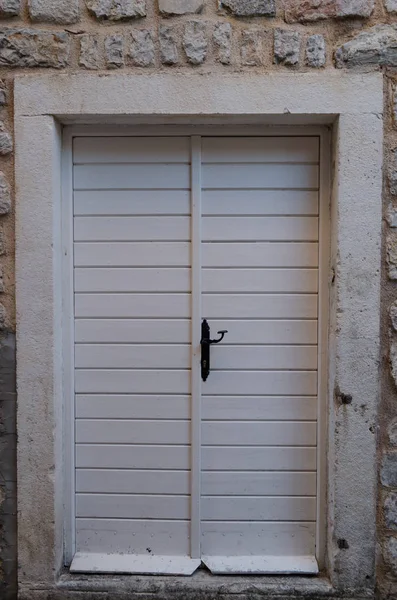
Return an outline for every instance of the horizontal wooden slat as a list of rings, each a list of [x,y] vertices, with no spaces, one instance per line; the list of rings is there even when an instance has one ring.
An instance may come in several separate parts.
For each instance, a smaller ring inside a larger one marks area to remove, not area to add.
[[[243,189],[245,191],[229,189],[216,189],[214,190],[203,190],[202,195],[202,214],[206,216],[210,215],[227,216],[238,215],[242,216],[255,215],[318,215],[318,191],[296,190],[271,190]]]
[[[237,269],[211,269],[205,268],[202,272],[202,288],[204,292],[238,292],[242,292],[249,293],[254,292],[293,293],[293,292],[314,293],[318,292],[318,274],[316,269],[249,269],[245,268]],[[158,282],[161,287],[162,280]],[[170,277],[174,277],[173,272]],[[176,289],[172,291],[180,291]]]
[[[303,318],[312,319],[317,317],[317,294],[308,295],[286,294],[285,295],[269,294],[265,295],[259,294],[250,295],[244,294],[235,295],[231,294],[203,294],[203,307],[202,312],[204,317],[208,319],[226,319],[230,318],[239,319],[259,319],[257,318],[268,319],[276,318],[285,319],[299,319]],[[100,300],[99,295],[93,298],[93,316],[102,316],[96,314],[94,299]],[[127,314],[114,316],[129,316]]]
[[[255,241],[259,242],[276,241],[318,241],[318,217],[259,217],[228,217],[203,217],[203,241],[228,241],[232,242],[245,241]]]
[[[91,343],[178,343],[190,343],[191,332],[189,320],[177,320],[145,319],[137,320],[107,319],[76,319],[75,324],[75,342]],[[296,338],[296,336],[305,341],[307,337],[312,338],[313,333],[309,325],[290,322],[281,328],[280,334],[276,331],[274,335],[283,335],[281,331],[285,331],[285,336]],[[183,307],[184,313],[187,308]],[[298,325],[305,325],[303,328]],[[269,330],[269,335],[273,334]]]
[[[262,447],[253,446],[249,447],[202,447],[202,470],[209,471],[311,471],[316,469],[316,447]],[[157,469],[186,470],[190,468],[190,447],[176,446],[126,445],[76,444],[76,468],[127,469]]]
[[[219,163],[239,162],[248,163],[303,162],[316,162],[319,158],[319,137],[284,137],[263,136],[259,137],[202,137],[202,162]]]
[[[315,420],[317,417],[317,397],[301,397],[295,396],[289,397],[275,396],[277,397],[267,396],[250,397],[248,396],[233,397],[221,396],[205,396],[202,400],[202,418],[205,420],[248,420],[255,418],[259,420]]]
[[[190,166],[186,164],[159,164],[154,165],[148,164],[114,164],[74,166],[73,170],[75,190],[137,189],[190,189]],[[299,181],[309,180],[308,174],[304,175],[300,173]],[[291,174],[290,179],[294,181],[299,179]],[[311,181],[315,180],[312,174]],[[303,187],[311,187],[307,185]]]
[[[203,472],[201,477],[202,495],[207,496],[227,495],[234,496],[259,496],[263,495],[270,496],[314,496],[316,493],[316,472],[278,472],[274,471],[264,472],[262,471],[257,473],[253,472],[209,471],[211,472]]]
[[[190,446],[161,446],[141,445],[137,446],[125,445],[82,445],[76,444],[76,468],[99,468],[104,469],[108,468],[123,469],[171,469],[186,470],[190,469]],[[285,457],[284,462],[288,459]],[[271,449],[267,449],[272,453]],[[301,465],[298,469],[302,469]]]
[[[225,338],[225,343],[211,348],[211,367],[213,370],[234,369],[306,369],[308,370],[317,368],[317,346],[279,346],[232,346],[226,345],[228,338],[228,333]]]
[[[202,518],[207,521],[314,521],[316,514],[316,499],[312,497],[234,497],[230,496],[214,497],[215,496],[207,497],[203,496],[201,500],[202,514]]]
[[[158,267],[190,267],[190,242],[159,242],[147,241],[145,242],[98,242],[74,243],[74,264],[78,267]],[[303,254],[307,255],[302,250],[302,261],[304,261]],[[307,266],[303,264],[298,266]]]
[[[256,189],[260,188],[275,189],[317,189],[319,184],[318,175],[319,171],[317,166],[313,165],[271,164],[241,164],[232,163],[228,164],[202,164],[202,188],[220,189]],[[77,178],[77,186],[82,185],[81,179]],[[124,181],[121,171],[117,175]],[[96,173],[92,171],[92,177],[95,177]],[[161,181],[160,175],[155,181]],[[186,184],[179,186],[186,188]],[[91,175],[87,173],[86,179]],[[171,178],[176,176],[172,173]]]
[[[223,315],[218,318],[212,319],[210,323],[212,333],[225,328],[228,331],[226,343],[239,345],[250,344],[316,344],[317,340],[317,320],[311,320],[296,321],[286,320],[235,320],[231,321],[226,319]]]
[[[170,163],[190,161],[190,140],[189,136],[181,137],[137,137],[133,136],[127,137],[118,136],[104,137],[75,137],[73,146],[74,163],[120,163],[165,162]]]
[[[116,518],[139,519],[170,519],[185,520],[189,518],[189,506],[190,500],[189,496],[132,495],[122,495],[108,494],[104,495],[96,494],[76,494],[76,516],[86,518]]]
[[[201,547],[203,555],[234,556],[279,556],[281,561],[284,556],[307,555],[315,553],[315,523],[279,522],[224,522],[212,522],[204,521],[202,525],[202,542]]]
[[[190,419],[190,396],[179,396],[175,397],[158,395],[154,396],[142,395],[82,395],[76,394],[76,418],[88,418],[109,419],[113,418],[138,419]],[[305,415],[300,418],[307,418]]]
[[[76,370],[75,375],[75,389],[76,393],[80,393],[117,394],[121,393],[132,394],[138,393],[159,394],[187,394],[190,390],[190,372],[187,370],[137,370],[133,371],[129,370],[110,370],[100,369],[98,370]]]
[[[99,217],[83,216],[74,218],[74,235],[75,241],[149,241],[189,241],[190,237],[190,217],[185,217],[160,216],[146,217],[141,216],[133,217]]]
[[[190,525],[189,521],[161,521],[139,520],[131,521],[127,520],[95,519],[77,519],[76,544],[78,551],[121,553],[152,555],[187,555],[190,551],[189,539]]]
[[[190,215],[190,190],[114,190],[110,191],[104,190],[97,190],[93,191],[74,191],[74,215],[79,216],[89,215],[106,216],[135,215]]]
[[[75,349],[75,366],[78,368],[121,368],[125,369],[132,368],[136,369],[143,368],[169,368],[184,369],[190,367],[190,345],[127,345],[123,344],[111,345],[105,345],[85,344],[83,345],[77,345]]]
[[[314,242],[309,243],[299,242],[250,242],[246,243],[242,242],[232,243],[234,242],[218,243],[206,242],[202,244],[202,263],[203,267],[289,267],[318,267],[318,244]],[[80,256],[81,250],[76,256]]]
[[[112,294],[75,294],[75,317],[128,318],[190,318],[190,294]],[[307,309],[301,311],[306,313]]]
[[[166,268],[162,267],[160,268],[81,268],[75,269],[75,292],[81,292],[190,292],[190,268]],[[316,285],[316,273],[309,271],[310,275],[306,278],[303,272],[301,280],[306,286],[313,285],[312,279],[314,279]],[[291,276],[290,280],[294,282],[297,276],[294,272],[294,280]],[[312,289],[305,289],[305,291],[312,291]],[[297,282],[294,286],[298,287]],[[306,281],[310,278],[310,282]]]
[[[76,443],[99,443],[110,444],[114,443],[125,444],[181,444],[185,445],[190,443],[190,421],[141,420],[137,421],[122,418],[118,420],[111,419],[107,420],[96,419],[90,420],[85,420],[78,419],[76,422]]]
[[[190,471],[142,470],[128,470],[76,469],[76,491],[79,492],[124,494],[122,493],[159,494],[172,494],[176,495],[183,494],[188,495],[190,492]],[[286,487],[287,492],[290,488]]]
[[[236,370],[224,371],[211,370],[211,375],[205,383],[202,391],[204,395],[211,395],[215,394],[228,395],[228,394],[243,395],[249,393],[255,393],[263,395],[316,395],[317,391],[317,371],[240,371]]]

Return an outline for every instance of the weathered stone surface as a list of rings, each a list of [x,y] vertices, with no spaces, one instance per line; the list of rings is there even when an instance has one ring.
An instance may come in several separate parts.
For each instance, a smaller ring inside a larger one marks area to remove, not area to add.
[[[326,48],[325,41],[324,37],[320,34],[316,34],[311,36],[307,39],[306,48],[306,64],[311,67],[316,68],[320,68],[324,66],[326,61]]]
[[[397,279],[397,241],[396,232],[388,234],[386,241],[386,257],[388,269],[388,274],[389,278],[393,280]]]
[[[110,69],[121,68],[124,64],[124,45],[123,36],[118,34],[114,34],[106,37],[105,42],[105,59],[107,68]]]
[[[0,66],[15,67],[44,67],[63,68],[68,65],[70,50],[70,36],[66,33],[62,32],[24,29],[17,29],[5,28],[0,30]]]
[[[217,60],[223,64],[230,64],[231,56],[232,28],[230,23],[226,22],[220,22],[215,25],[213,33],[213,39],[216,51],[216,56]]]
[[[105,20],[118,21],[127,20],[146,16],[146,0],[86,0],[86,4],[88,9],[96,18]]]
[[[9,184],[6,178],[4,173],[0,171],[0,215],[9,214],[11,207],[11,193]]]
[[[28,6],[29,14],[32,21],[40,21],[59,24],[69,24],[78,22],[80,18],[80,13],[79,0],[28,0]]]
[[[275,29],[274,34],[274,62],[286,65],[293,66],[297,65],[299,61],[301,40],[300,32],[280,29]]]
[[[175,65],[179,63],[178,40],[178,32],[177,28],[173,27],[164,26],[160,26],[159,34],[160,52],[160,59],[163,64],[170,65]]]
[[[387,529],[397,530],[397,492],[389,492],[385,497],[383,506],[383,510],[385,525]]]
[[[393,537],[388,537],[385,542],[384,547],[383,553],[385,562],[389,569],[395,574],[397,574],[397,538]]]
[[[0,80],[0,106],[2,106],[6,105],[8,101],[7,92],[7,88],[6,83],[2,80]]]
[[[336,50],[335,55],[336,67],[341,68],[346,67],[350,68],[354,67],[380,65],[397,66],[397,25],[377,25],[362,32],[353,39]]]
[[[285,20],[288,22],[311,22],[331,18],[359,17],[364,18],[368,17],[372,14],[376,0],[286,0],[285,9]]]
[[[388,438],[390,445],[395,446],[397,446],[397,420],[395,420],[389,425],[388,430]],[[397,315],[397,310],[396,312],[396,317]]]
[[[1,18],[17,16],[19,15],[21,4],[21,0],[0,0],[0,16]]]
[[[397,228],[397,208],[390,204],[387,209],[385,214],[388,225],[392,228]]]
[[[276,14],[275,0],[220,0],[220,7],[226,10],[236,16],[244,17],[249,16],[265,16],[274,17]]]
[[[385,2],[384,2],[386,10],[391,13],[396,13],[397,11],[397,0],[385,0]]]
[[[13,141],[11,135],[7,130],[3,122],[0,121],[0,155],[6,155],[12,152],[13,148]]]
[[[207,43],[206,24],[200,21],[191,21],[186,23],[183,38],[183,47],[189,62],[195,65],[202,64],[206,58],[208,42]]]
[[[199,13],[203,10],[204,6],[204,0],[159,0],[159,10],[161,14],[168,16],[188,14]]]
[[[381,474],[381,482],[383,486],[390,487],[397,487],[397,452],[390,452],[383,455]]]
[[[80,48],[79,65],[87,69],[94,70],[98,69],[98,40],[96,36],[86,34],[81,36],[80,41]]]
[[[150,66],[154,64],[155,56],[155,51],[153,39],[151,32],[145,29],[140,30],[136,30],[132,32],[132,42],[130,50],[130,56],[134,65],[142,67]]]
[[[258,66],[262,64],[262,57],[263,51],[262,36],[260,31],[256,30],[243,30],[241,36],[241,59],[242,65],[249,66]]]
[[[394,330],[397,331],[397,301],[395,301],[391,306],[389,310],[389,312],[391,320],[392,325]]]
[[[397,154],[396,150],[393,150],[392,156],[391,167],[389,171],[388,178],[389,188],[391,195],[396,196],[397,196]]]

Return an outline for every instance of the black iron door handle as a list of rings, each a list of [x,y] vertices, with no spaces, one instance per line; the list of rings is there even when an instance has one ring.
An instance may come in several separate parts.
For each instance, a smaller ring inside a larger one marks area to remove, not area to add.
[[[216,344],[222,341],[225,335],[229,331],[225,330],[217,331],[221,338],[217,339],[210,339],[210,327],[206,319],[202,320],[201,333],[201,374],[203,381],[206,381],[209,375],[210,371],[210,348],[211,344]]]

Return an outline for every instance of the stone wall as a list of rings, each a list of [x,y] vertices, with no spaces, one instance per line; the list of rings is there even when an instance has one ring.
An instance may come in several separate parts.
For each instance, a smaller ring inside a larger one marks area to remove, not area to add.
[[[263,72],[289,70],[301,72],[323,69],[368,70],[383,69],[385,81],[385,131],[384,254],[382,299],[382,395],[378,433],[379,447],[380,481],[378,523],[379,541],[378,589],[383,596],[397,599],[397,0],[0,0],[0,383],[0,598],[14,598],[16,565],[15,538],[15,349],[13,164],[13,119],[12,102],[14,73],[38,72],[43,70],[109,72],[115,70],[153,72],[165,71],[179,73],[195,70],[202,73]]]

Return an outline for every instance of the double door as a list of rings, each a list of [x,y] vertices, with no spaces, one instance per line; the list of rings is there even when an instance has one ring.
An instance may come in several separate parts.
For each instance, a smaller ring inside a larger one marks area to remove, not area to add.
[[[319,138],[315,136],[175,136],[75,137],[73,147],[74,214],[75,522],[76,551],[71,570],[85,571],[192,574],[202,563],[214,573],[316,572],[318,364],[319,210]],[[228,330],[220,343],[207,343],[220,337],[216,332]]]

